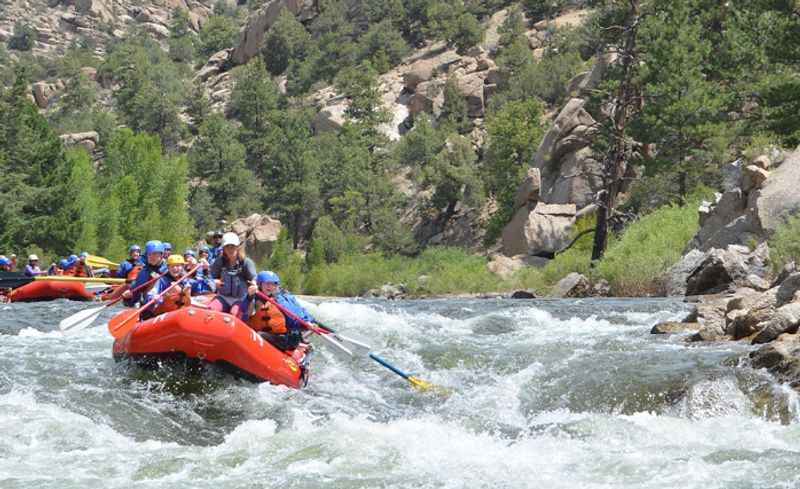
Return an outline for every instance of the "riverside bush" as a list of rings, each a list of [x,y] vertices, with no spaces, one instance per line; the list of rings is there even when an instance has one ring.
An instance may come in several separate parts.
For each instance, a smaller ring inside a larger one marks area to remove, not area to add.
[[[679,260],[686,245],[698,230],[697,209],[698,199],[694,199],[685,206],[668,205],[648,214],[629,226],[619,238],[610,244],[604,259],[598,263],[595,271],[597,278],[604,278],[610,283],[613,294],[617,296],[630,296],[659,295],[664,293],[662,278],[665,271]]]
[[[769,240],[770,254],[774,270],[779,271],[788,263],[792,261],[800,261],[800,215],[796,215],[788,219],[781,225],[777,228],[775,233]]]
[[[610,236],[608,248],[604,258],[592,268],[590,262],[593,234],[584,235],[567,251],[558,255],[542,269],[526,268],[517,273],[514,278],[514,285],[519,288],[529,288],[545,293],[562,278],[573,271],[584,274],[593,281],[604,279],[608,281],[615,296],[634,296],[655,295],[663,293],[662,275],[667,269],[679,260],[687,243],[698,230],[696,211],[700,197],[695,197],[685,206],[670,205],[664,206],[646,215],[628,226],[621,236]],[[578,220],[575,235],[594,226],[593,217]],[[702,190],[695,193],[696,196],[702,195]]]
[[[461,249],[439,247],[428,249],[416,258],[393,256],[387,257],[377,253],[344,256],[338,262],[315,267],[306,281],[306,286],[303,291],[310,294],[342,296],[360,296],[372,289],[378,288],[387,283],[404,284],[411,295],[459,293],[476,293],[508,289],[509,285],[488,271],[486,258],[471,255]]]

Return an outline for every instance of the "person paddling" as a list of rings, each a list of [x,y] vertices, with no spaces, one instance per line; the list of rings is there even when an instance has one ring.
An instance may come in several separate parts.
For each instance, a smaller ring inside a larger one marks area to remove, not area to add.
[[[12,269],[11,262],[6,256],[2,255],[0,255],[0,271],[6,271],[10,272]]]
[[[31,254],[28,258],[28,263],[25,268],[24,272],[25,276],[33,277],[46,274],[46,272],[41,270],[39,266],[39,257],[35,254]]]
[[[134,281],[143,265],[141,257],[141,248],[135,244],[130,246],[128,250],[129,256],[126,260],[121,263],[117,271],[117,277],[126,279],[129,282]]]
[[[241,309],[241,302],[248,293],[255,293],[257,287],[255,282],[256,274],[255,264],[246,256],[238,236],[234,233],[230,232],[224,234],[222,238],[222,255],[211,264],[209,274],[215,281],[217,296],[209,303],[209,307],[217,311],[226,312],[238,316]]]
[[[280,305],[299,318],[299,319],[308,323],[317,324],[316,320],[299,302],[296,297],[286,290],[280,287],[280,279],[276,272],[266,271],[262,277],[264,284],[262,287],[266,289],[265,294],[273,299]],[[299,332],[303,330],[303,325],[291,317],[286,315],[286,323],[288,329]]]
[[[132,291],[156,277],[163,274],[167,271],[167,266],[163,259],[163,242],[156,240],[151,240],[146,243],[145,248],[145,255],[146,261],[131,285],[130,290],[126,290],[122,295],[124,303],[127,307],[132,307],[139,303],[146,291],[139,291],[133,294]]]
[[[94,277],[94,273],[91,266],[86,263],[86,259],[88,258],[89,254],[85,251],[75,258],[74,263],[73,275],[76,277]]]
[[[291,350],[296,348],[302,339],[301,330],[295,327],[288,328],[286,319],[278,307],[268,301],[262,300],[254,294],[248,294],[243,306],[242,319],[253,329],[274,346],[281,350]],[[278,287],[279,280],[276,274],[270,271],[262,271],[257,274],[256,280],[259,290],[266,295],[274,297]]]
[[[172,251],[172,247],[171,243],[167,242],[163,242],[164,252],[164,258],[165,260],[169,258],[170,255],[171,257]]]
[[[152,306],[142,313],[141,319],[144,320],[162,314],[176,310],[187,305],[191,305],[191,286],[188,282],[177,285],[169,290],[169,292],[158,300]],[[168,289],[177,281],[181,280],[185,273],[185,261],[181,255],[170,255],[166,261],[167,271],[144,296],[143,302],[148,302],[150,301]]]

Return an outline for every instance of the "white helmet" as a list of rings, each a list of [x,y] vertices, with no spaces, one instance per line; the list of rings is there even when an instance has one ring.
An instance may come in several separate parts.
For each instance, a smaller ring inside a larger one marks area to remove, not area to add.
[[[241,242],[237,234],[232,232],[228,232],[223,234],[221,246],[224,247],[228,245],[240,246]]]
[[[35,254],[30,254],[28,258],[29,261],[38,261],[39,259],[37,255]]]

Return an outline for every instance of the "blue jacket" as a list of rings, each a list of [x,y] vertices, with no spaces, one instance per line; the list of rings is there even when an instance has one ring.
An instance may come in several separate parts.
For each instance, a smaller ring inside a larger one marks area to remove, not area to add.
[[[140,259],[134,261],[129,258],[122,262],[120,265],[116,275],[119,278],[127,278],[127,274],[136,266],[142,265],[142,260]]]
[[[130,286],[131,291],[148,282],[153,278],[152,274],[159,275],[166,273],[167,269],[166,263],[162,260],[160,264],[155,267],[149,264],[145,264],[140,271],[133,282]],[[141,300],[143,297],[142,291],[134,292],[132,298],[128,300],[123,301],[127,307],[133,307],[137,304],[147,302]]]
[[[274,297],[277,303],[303,320],[307,322],[316,323],[316,321],[308,311],[300,305],[296,298],[289,292],[281,288],[277,292]],[[297,331],[303,329],[302,325],[288,315],[285,315],[286,323],[287,328]]]
[[[195,274],[195,278],[189,279],[189,284],[191,285],[192,295],[197,295],[214,292],[216,288],[213,279],[206,275],[201,275],[199,271]]]
[[[209,250],[209,257],[208,259],[209,263],[213,263],[222,253],[222,247],[220,246],[218,247],[210,247]]]

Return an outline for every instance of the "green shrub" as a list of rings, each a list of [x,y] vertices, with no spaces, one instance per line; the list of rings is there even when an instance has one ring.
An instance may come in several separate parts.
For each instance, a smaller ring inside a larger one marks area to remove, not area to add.
[[[614,296],[635,296],[663,294],[662,276],[665,271],[680,260],[683,250],[698,229],[697,208],[700,198],[694,198],[685,206],[668,205],[648,214],[629,226],[619,239],[610,244],[604,258],[597,266],[596,274],[610,283]]]
[[[202,55],[208,57],[221,50],[234,46],[238,39],[239,34],[239,30],[234,20],[227,16],[215,15],[210,17],[200,30],[199,37],[199,50]]]
[[[14,30],[12,35],[7,42],[8,48],[19,51],[30,51],[34,46],[36,39],[36,31],[29,24],[18,21],[14,26]]]
[[[389,257],[375,253],[359,255],[347,255],[335,263],[316,267],[309,275],[305,283],[304,292],[312,294],[343,296],[359,296],[371,289],[378,288],[387,283],[404,284],[411,295],[490,292],[509,288],[509,284],[503,282],[488,271],[485,258],[471,255],[461,249],[437,247],[430,248],[415,258],[393,256]]]
[[[774,270],[779,271],[788,263],[792,261],[796,262],[800,261],[800,215],[796,215],[791,217],[778,227],[773,235],[768,242],[770,249],[770,254]]]

